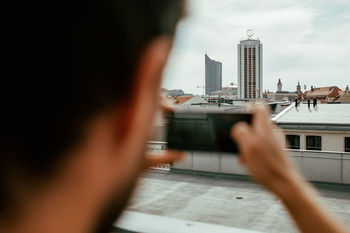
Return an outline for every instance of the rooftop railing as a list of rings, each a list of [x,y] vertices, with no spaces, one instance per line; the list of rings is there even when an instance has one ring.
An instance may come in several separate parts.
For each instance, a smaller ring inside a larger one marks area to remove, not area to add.
[[[346,152],[322,151],[298,150],[293,150],[287,149],[288,153],[293,159],[300,170],[309,181],[324,182],[343,184],[350,184],[350,153]],[[237,160],[237,155],[234,154],[220,153],[192,152],[188,152],[185,160],[171,165],[162,165],[153,169],[180,170],[216,173],[222,174],[243,175],[249,175],[242,166],[240,166]],[[166,148],[166,142],[152,141],[148,144],[150,149],[155,155]]]

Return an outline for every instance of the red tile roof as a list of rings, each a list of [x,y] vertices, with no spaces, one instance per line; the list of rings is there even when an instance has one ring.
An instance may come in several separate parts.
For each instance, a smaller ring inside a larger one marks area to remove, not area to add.
[[[349,88],[348,86],[344,92],[343,90],[341,96],[334,102],[346,103],[350,103],[350,93]]]
[[[313,88],[313,90],[310,90],[305,93],[306,98],[321,97],[327,97],[325,96],[333,97],[337,97],[342,93],[340,93],[342,90],[336,86],[331,86],[327,87]]]
[[[172,97],[172,102],[176,105],[180,105],[184,103],[194,97],[192,96],[177,96],[173,98]]]

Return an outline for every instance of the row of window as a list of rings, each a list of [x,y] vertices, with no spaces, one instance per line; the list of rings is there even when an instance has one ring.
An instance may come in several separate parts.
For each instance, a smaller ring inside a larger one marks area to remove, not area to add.
[[[320,136],[306,136],[306,150],[321,150],[322,148],[322,137]],[[286,139],[288,143],[288,148],[291,149],[300,149],[300,136],[298,135],[286,135]],[[344,151],[346,152],[350,152],[350,137],[345,137],[345,146]]]

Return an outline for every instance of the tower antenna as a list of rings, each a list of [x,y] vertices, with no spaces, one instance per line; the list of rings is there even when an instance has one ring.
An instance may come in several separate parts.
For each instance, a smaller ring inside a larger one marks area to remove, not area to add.
[[[254,31],[252,29],[248,29],[246,33],[246,34],[248,37],[248,39],[251,39],[254,35]]]

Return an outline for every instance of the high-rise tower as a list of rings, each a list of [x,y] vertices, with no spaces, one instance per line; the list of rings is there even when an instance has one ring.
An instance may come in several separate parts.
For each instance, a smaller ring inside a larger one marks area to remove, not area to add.
[[[222,63],[214,60],[210,59],[206,53],[205,58],[205,94],[210,95],[212,91],[217,91],[222,89]]]
[[[263,46],[259,39],[254,39],[252,38],[254,34],[253,30],[249,29],[247,33],[248,38],[245,40],[241,40],[238,46],[237,54],[238,56],[238,87],[239,85],[238,93],[238,97],[244,99],[253,99],[262,98],[263,88]]]

